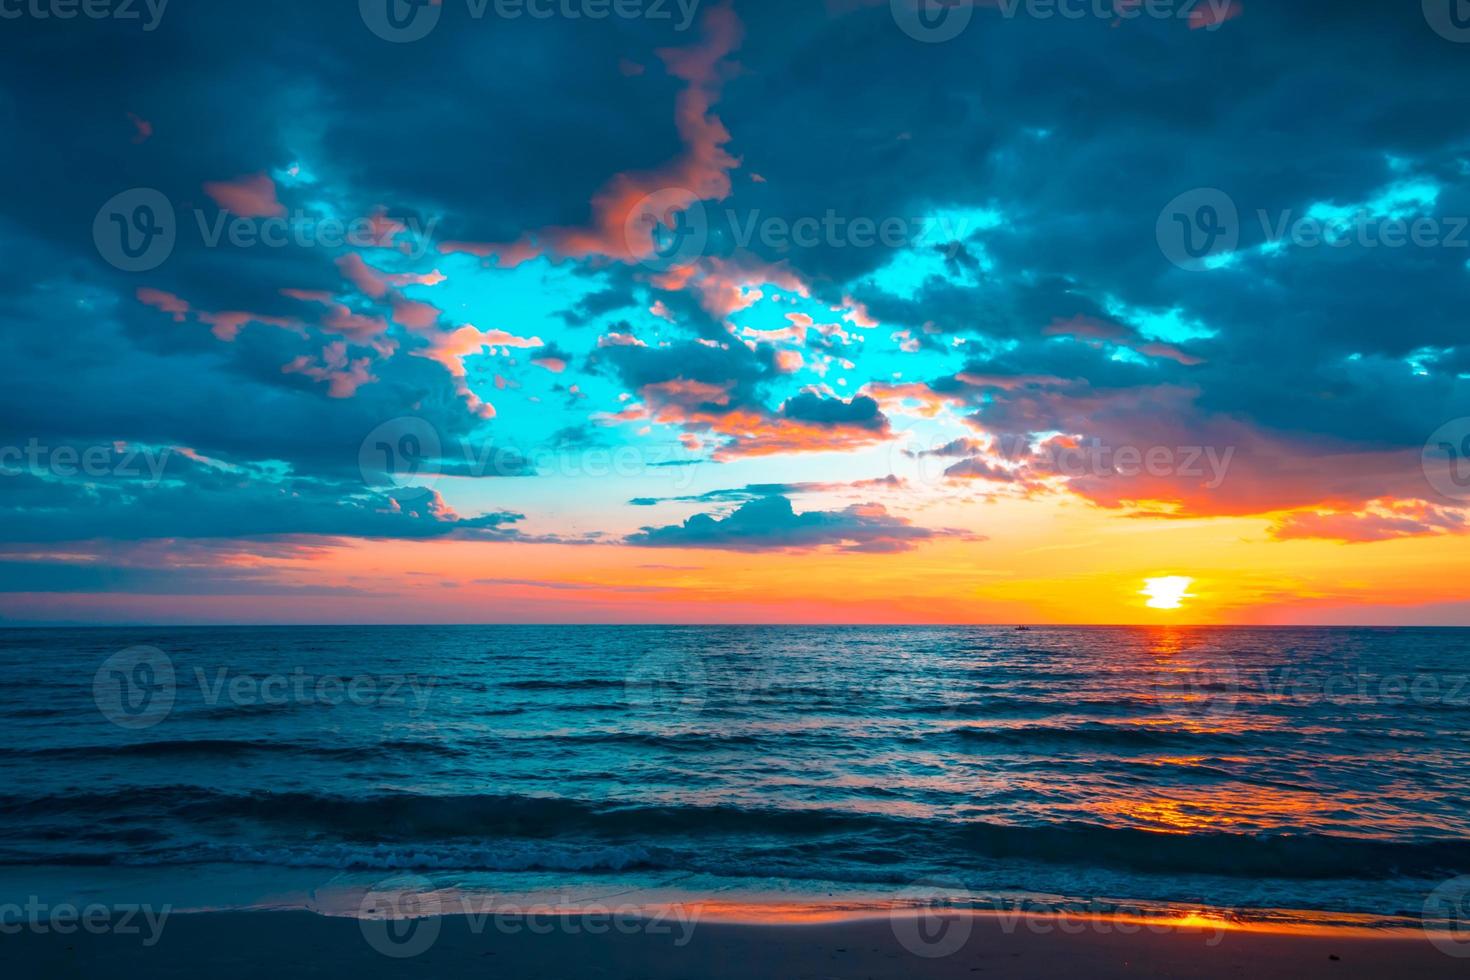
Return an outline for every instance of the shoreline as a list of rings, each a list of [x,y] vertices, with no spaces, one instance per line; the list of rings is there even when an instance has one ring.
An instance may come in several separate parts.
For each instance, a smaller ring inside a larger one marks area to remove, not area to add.
[[[361,919],[544,914],[580,917],[589,913],[694,916],[700,921],[734,925],[834,924],[916,914],[972,916],[993,919],[1010,929],[1033,920],[1112,924],[1151,930],[1186,926],[1232,933],[1411,938],[1466,929],[1449,906],[1440,917],[1327,907],[1214,905],[1198,900],[1075,895],[1015,890],[984,892],[969,889],[956,879],[919,879],[904,887],[813,879],[736,878],[720,875],[642,871],[602,872],[535,871],[331,871],[324,868],[205,863],[188,865],[13,864],[0,866],[0,922],[14,921],[23,906],[166,909],[170,915],[306,912],[331,918]]]
[[[361,980],[403,976],[467,977],[529,976],[741,980],[758,977],[951,978],[990,974],[1011,977],[1233,977],[1248,972],[1254,980],[1403,976],[1431,978],[1464,976],[1470,937],[1437,945],[1428,937],[1335,929],[1287,933],[1182,921],[1127,929],[1118,917],[1003,916],[983,911],[897,914],[816,921],[736,922],[726,909],[681,929],[679,923],[646,917],[604,918],[582,915],[431,916],[407,921],[289,911],[199,912],[169,915],[156,935],[78,928],[66,934],[26,929],[0,937],[0,944],[19,976],[255,978],[267,970],[276,980],[350,972]]]

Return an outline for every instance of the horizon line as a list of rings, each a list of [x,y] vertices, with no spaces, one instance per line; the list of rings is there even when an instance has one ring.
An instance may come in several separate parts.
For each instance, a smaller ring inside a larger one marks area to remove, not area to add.
[[[788,628],[815,629],[912,628],[955,629],[976,628],[1021,631],[1036,629],[1251,629],[1274,630],[1293,629],[1470,630],[1470,624],[1364,624],[1358,623],[1316,624],[1176,623],[1042,623],[1038,622],[962,623],[886,622],[863,623],[743,622],[449,622],[340,623],[334,622],[291,623],[287,622],[174,622],[137,623],[125,622],[86,623],[57,621],[11,622],[0,620],[0,629],[146,629],[201,628],[239,629],[249,628],[300,629],[341,628],[352,629],[465,628],[517,627],[524,628]]]

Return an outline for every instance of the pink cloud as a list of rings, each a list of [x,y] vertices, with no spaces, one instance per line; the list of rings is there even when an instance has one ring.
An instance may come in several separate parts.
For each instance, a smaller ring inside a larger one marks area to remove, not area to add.
[[[782,350],[777,352],[775,361],[778,372],[790,374],[798,372],[804,366],[805,362],[801,352],[792,350]]]
[[[531,348],[545,346],[539,337],[523,338],[498,330],[482,330],[468,324],[450,333],[437,333],[429,335],[429,347],[412,352],[417,356],[424,357],[443,365],[454,381],[456,393],[462,398],[473,413],[483,418],[493,418],[497,414],[494,406],[485,402],[469,388],[465,361],[470,357],[480,355],[495,347],[518,348]]]
[[[156,308],[172,315],[175,322],[185,322],[186,316],[191,309],[188,303],[174,294],[148,287],[141,287],[136,290],[136,298],[145,304]]]
[[[369,265],[358,253],[349,253],[338,258],[335,263],[344,277],[366,296],[380,300],[391,293],[391,287],[403,287],[411,285],[433,286],[445,281],[445,276],[437,270],[425,274],[413,273],[387,273]]]
[[[1191,30],[1215,27],[1239,16],[1243,13],[1243,5],[1237,0],[1231,0],[1222,9],[1214,4],[1202,4],[1191,11],[1189,15],[1189,26]]]
[[[643,396],[656,406],[670,405],[688,407],[703,405],[728,405],[730,401],[730,385],[677,379],[643,386]]]
[[[203,189],[218,206],[241,217],[279,217],[285,214],[284,206],[277,200],[275,184],[265,173],[258,173],[237,178],[231,181],[204,182]]]
[[[1470,514],[1463,510],[1436,507],[1423,501],[1382,500],[1370,503],[1368,507],[1359,511],[1302,511],[1283,515],[1270,530],[1276,540],[1311,539],[1324,539],[1350,543],[1358,543],[1446,534],[1465,533],[1470,530]]]
[[[153,135],[153,124],[132,112],[127,112],[126,116],[136,129],[131,142],[135,144],[141,144]]]
[[[697,266],[684,266],[655,278],[654,284],[664,290],[692,289],[698,295],[701,307],[713,316],[723,320],[765,298],[764,286],[775,286],[802,298],[810,296],[809,287],[799,275],[789,269],[784,262],[772,264],[747,256],[728,258],[712,257]]]
[[[248,323],[258,323],[305,334],[305,330],[299,322],[282,317],[270,316],[237,311],[207,312],[200,311],[197,315],[200,321],[211,326],[212,332],[218,339],[228,342],[236,339],[243,326]]]
[[[598,338],[597,347],[602,348],[620,346],[634,346],[643,347],[647,345],[632,334],[613,331]]]
[[[632,405],[617,414],[601,416],[600,421],[610,424],[651,419],[661,424],[679,426],[691,435],[719,437],[714,459],[727,460],[743,457],[809,452],[838,452],[870,446],[887,440],[892,434],[886,419],[860,422],[818,422],[758,408],[731,408],[731,385],[676,379],[644,386],[641,390],[647,406]]]
[[[1161,343],[1146,343],[1137,345],[1133,349],[1146,357],[1169,359],[1186,366],[1192,366],[1204,363],[1203,359],[1186,353],[1173,345]]]
[[[873,329],[879,326],[878,322],[869,314],[866,306],[848,296],[843,296],[843,306],[833,307],[834,311],[841,311],[844,307],[849,311],[844,314],[843,319],[860,328],[867,329]]]
[[[329,343],[322,351],[320,361],[316,362],[306,355],[299,356],[282,367],[282,373],[303,375],[328,384],[328,396],[337,399],[351,398],[359,387],[378,380],[370,371],[371,357],[349,358],[346,342]]]
[[[386,275],[366,263],[358,253],[349,253],[338,258],[335,263],[346,279],[365,295],[375,299],[381,299],[387,295],[389,288]]]
[[[902,383],[875,383],[864,386],[860,392],[875,399],[884,412],[919,416],[929,418],[937,417],[946,407],[961,407],[964,403],[963,396],[955,394],[940,394],[922,382]]]
[[[389,326],[385,318],[355,312],[327,292],[293,289],[281,289],[282,295],[305,302],[319,304],[327,309],[319,325],[324,329],[357,340],[387,334]]]
[[[542,254],[542,247],[528,240],[505,243],[492,243],[450,240],[441,242],[438,247],[440,253],[451,254],[461,253],[474,255],[487,260],[494,258],[497,265],[503,268],[513,268]]]
[[[154,307],[171,315],[175,322],[185,322],[191,312],[198,321],[210,326],[214,335],[220,340],[228,342],[234,341],[245,324],[256,323],[285,329],[304,334],[304,328],[299,322],[287,318],[240,311],[195,311],[188,302],[171,293],[147,287],[140,287],[136,292],[137,298],[146,305]]]
[[[422,331],[432,327],[443,313],[439,308],[425,302],[411,300],[395,295],[392,301],[393,320],[400,325],[412,330]]]

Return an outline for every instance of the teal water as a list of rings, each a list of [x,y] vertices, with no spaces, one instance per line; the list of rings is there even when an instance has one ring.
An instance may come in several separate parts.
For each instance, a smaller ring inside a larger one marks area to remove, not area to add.
[[[306,628],[23,629],[0,631],[0,713],[7,735],[0,757],[0,862],[16,870],[66,867],[67,881],[130,870],[227,908],[248,904],[241,873],[292,881],[405,873],[483,889],[628,887],[716,892],[885,895],[935,881],[977,906],[1022,893],[1061,903],[1204,905],[1247,917],[1296,908],[1378,920],[1421,917],[1435,888],[1470,868],[1470,631],[1367,629],[888,628],[420,627]]]

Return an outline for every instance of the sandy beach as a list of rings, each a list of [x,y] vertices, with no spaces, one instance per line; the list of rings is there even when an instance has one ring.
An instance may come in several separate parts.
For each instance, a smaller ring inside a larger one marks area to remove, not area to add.
[[[395,958],[379,950],[387,924],[304,912],[186,913],[171,916],[150,947],[147,934],[43,933],[30,929],[0,937],[9,975],[24,978],[273,978],[352,976],[361,980],[392,977],[637,978],[845,978],[1122,977],[1275,978],[1464,977],[1467,962],[1439,950],[1422,936],[1372,937],[1348,933],[1297,935],[1191,928],[1121,930],[1106,920],[1031,919],[1020,925],[984,915],[957,915],[938,920],[880,918],[796,925],[701,922],[687,932],[671,921],[663,928],[620,928],[573,918],[479,922],[462,916],[417,921],[414,933],[395,933],[397,953],[413,948],[416,955]]]

